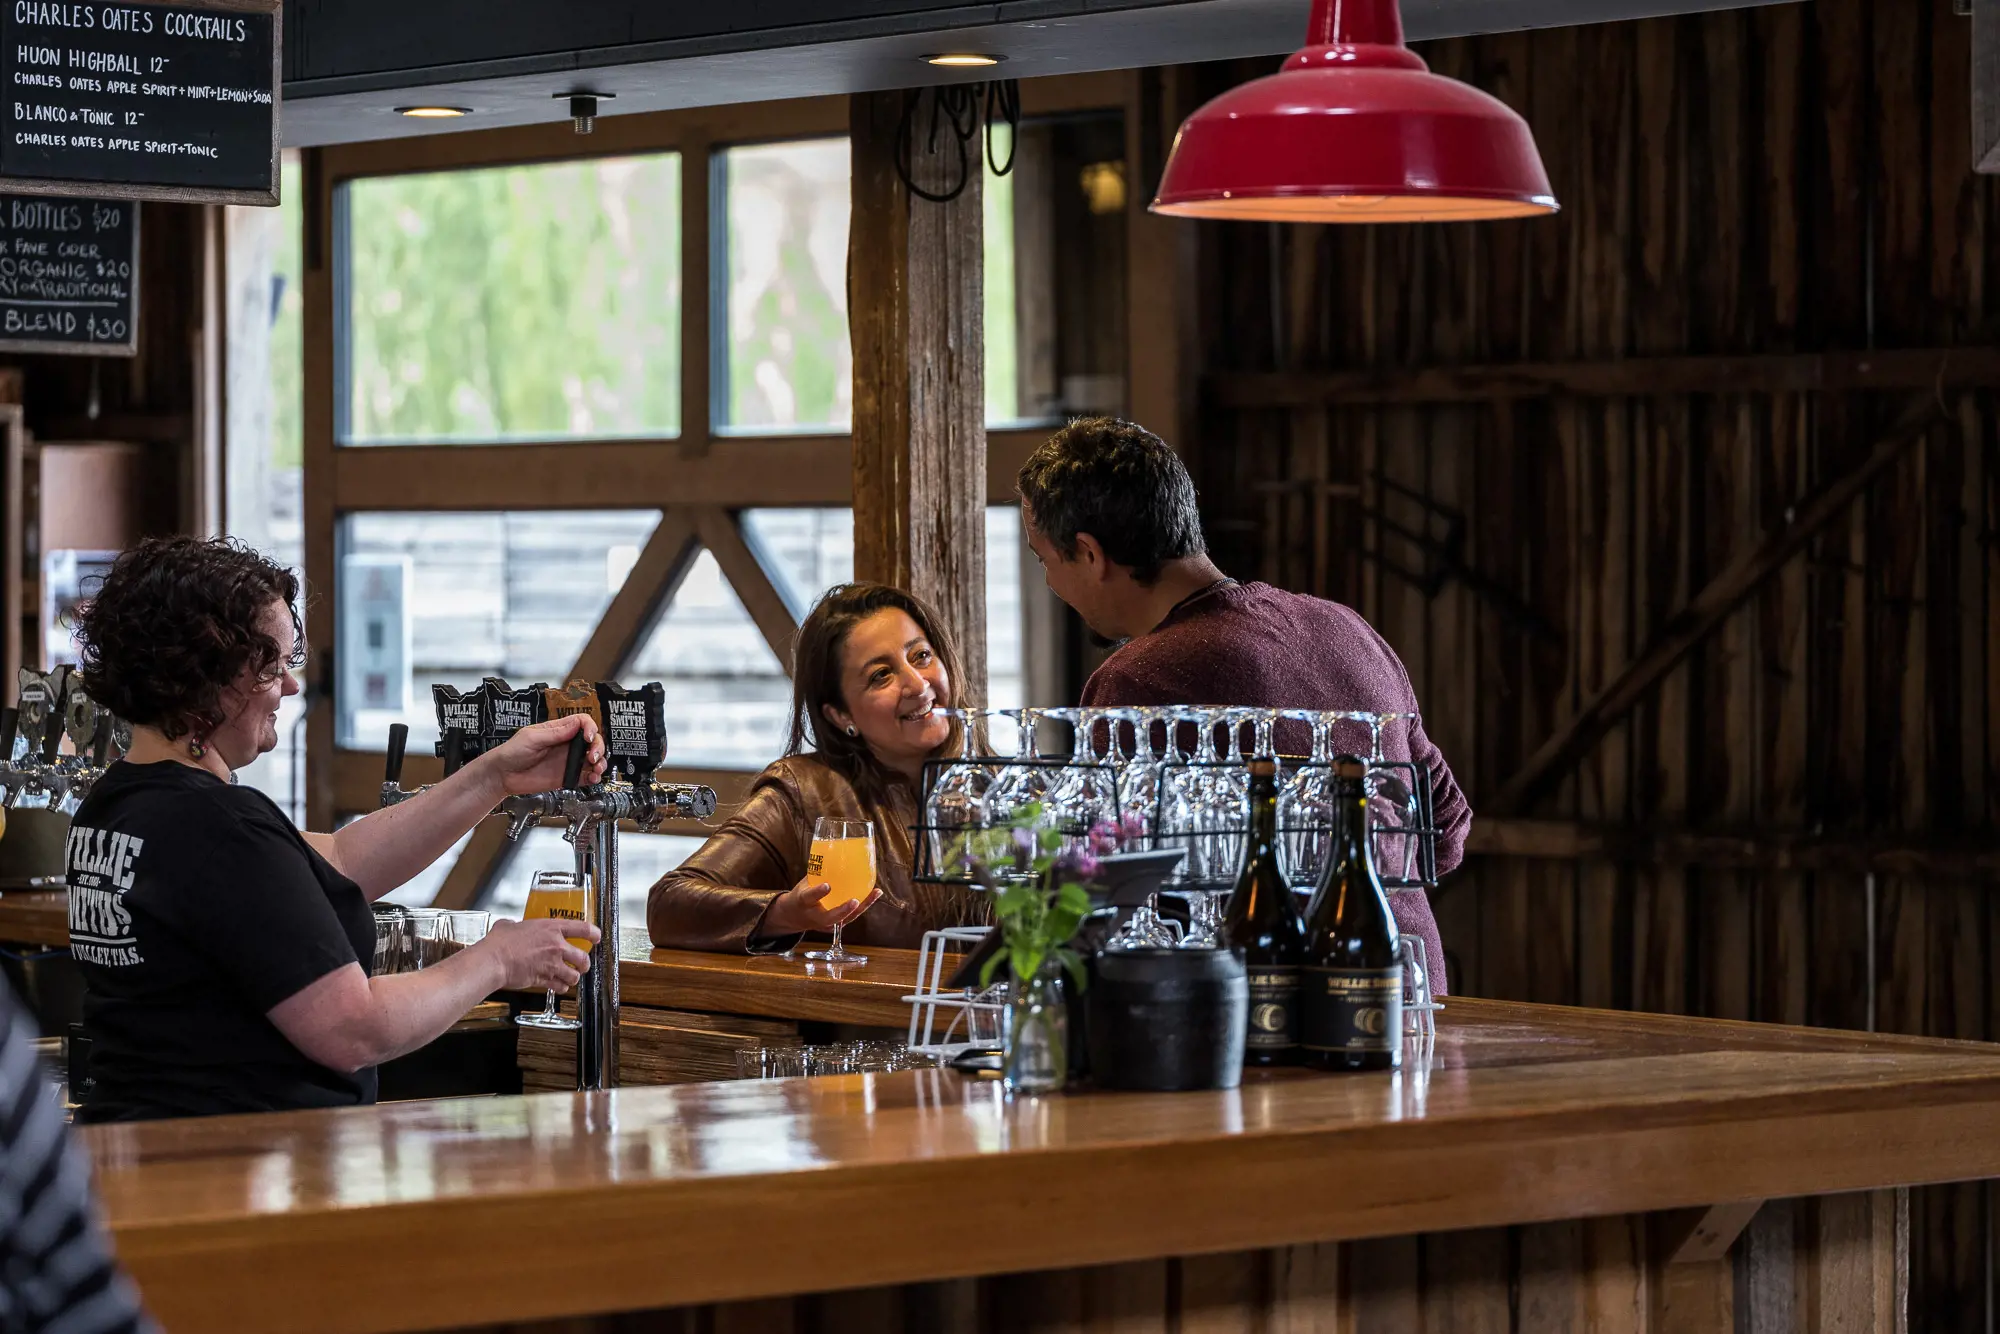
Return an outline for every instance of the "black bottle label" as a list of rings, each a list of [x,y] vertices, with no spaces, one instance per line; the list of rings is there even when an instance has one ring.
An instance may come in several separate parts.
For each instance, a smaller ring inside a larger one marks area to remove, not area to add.
[[[1298,968],[1260,965],[1251,965],[1248,973],[1249,1017],[1246,1047],[1250,1052],[1290,1050],[1298,1045],[1298,997],[1300,974]]]
[[[1402,969],[1400,965],[1385,969],[1349,969],[1305,968],[1300,1001],[1300,1046],[1309,1051],[1346,1052],[1378,1052],[1398,1050],[1402,1037]]]

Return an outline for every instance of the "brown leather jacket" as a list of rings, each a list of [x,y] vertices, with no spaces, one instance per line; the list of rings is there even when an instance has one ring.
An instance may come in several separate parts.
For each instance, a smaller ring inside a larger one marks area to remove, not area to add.
[[[811,754],[779,759],[760,774],[742,806],[680,867],[661,878],[649,892],[647,922],[656,947],[733,952],[783,951],[799,941],[797,936],[761,938],[756,929],[770,903],[804,877],[814,823],[821,815],[874,822],[881,901],[842,931],[844,940],[856,944],[916,949],[924,932],[939,927],[984,924],[990,920],[990,905],[985,894],[952,886],[913,884],[913,826],[919,823],[917,796],[907,781],[893,777],[883,804],[866,804],[846,777]]]

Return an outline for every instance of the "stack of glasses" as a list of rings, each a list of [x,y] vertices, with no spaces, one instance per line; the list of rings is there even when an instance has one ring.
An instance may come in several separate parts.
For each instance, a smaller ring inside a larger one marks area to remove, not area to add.
[[[782,1078],[836,1074],[887,1073],[915,1067],[906,1044],[888,1041],[851,1041],[817,1045],[767,1046],[740,1049],[735,1055],[738,1079]]]
[[[401,907],[390,905],[374,906],[376,940],[373,976],[419,971],[483,939],[491,929],[491,916],[483,911]]]

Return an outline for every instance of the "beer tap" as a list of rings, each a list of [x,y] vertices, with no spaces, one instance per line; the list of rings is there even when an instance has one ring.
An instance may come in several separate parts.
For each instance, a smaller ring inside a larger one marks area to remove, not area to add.
[[[88,762],[82,764],[71,774],[68,795],[78,806],[86,799],[94,785],[103,775],[107,767],[113,742],[112,721],[109,715],[103,715],[93,738]]]
[[[590,742],[580,731],[569,743],[561,787],[552,791],[508,795],[492,812],[507,819],[509,840],[518,841],[528,828],[546,819],[563,819],[565,839],[573,845],[578,883],[588,890],[591,920],[602,933],[578,990],[578,1090],[600,1090],[618,1085],[619,931],[618,833],[622,822],[630,821],[642,832],[653,832],[666,818],[706,819],[716,812],[716,796],[711,788],[695,784],[661,783],[649,775],[628,782],[615,779],[584,786],[581,779]],[[391,728],[381,803],[385,808],[417,795],[400,784],[408,728],[396,723]],[[444,729],[442,750],[447,777],[461,766],[465,740],[462,730],[454,727]]]
[[[78,710],[69,734],[76,743],[76,753],[67,757],[60,756],[64,707],[41,710],[41,733],[29,735],[26,753],[18,760],[12,757],[22,733],[22,710],[18,705],[0,709],[0,808],[75,810],[103,774],[118,743],[117,730],[122,726],[114,716],[80,694],[72,694],[67,705]]]
[[[58,718],[53,712],[45,721],[39,755],[30,754],[22,763],[10,765],[11,775],[17,785],[9,787],[8,806],[18,805],[23,797],[28,799],[24,809],[53,809],[61,806],[69,795],[75,773],[60,760],[59,753],[63,732]]]
[[[0,707],[0,809],[10,809],[25,782],[26,773],[16,766],[13,755],[18,733],[19,709],[14,706]]]

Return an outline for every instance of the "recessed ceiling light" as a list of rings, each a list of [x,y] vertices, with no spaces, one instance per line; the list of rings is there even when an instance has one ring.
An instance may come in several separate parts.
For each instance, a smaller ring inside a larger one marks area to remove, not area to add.
[[[405,106],[395,108],[396,113],[406,117],[424,119],[441,119],[456,118],[471,114],[471,108],[448,106]]]
[[[934,66],[959,68],[995,66],[1007,57],[999,55],[976,53],[940,53],[922,57],[926,62]]]

